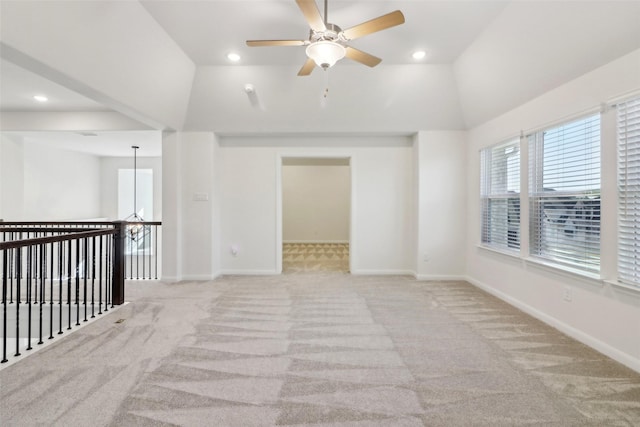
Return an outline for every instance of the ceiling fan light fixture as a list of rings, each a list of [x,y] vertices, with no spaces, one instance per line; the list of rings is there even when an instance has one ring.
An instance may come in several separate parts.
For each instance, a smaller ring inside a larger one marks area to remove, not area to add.
[[[310,58],[320,67],[325,69],[333,66],[336,62],[344,57],[346,53],[345,47],[340,44],[333,41],[326,40],[322,40],[310,44],[306,49],[306,55]]]

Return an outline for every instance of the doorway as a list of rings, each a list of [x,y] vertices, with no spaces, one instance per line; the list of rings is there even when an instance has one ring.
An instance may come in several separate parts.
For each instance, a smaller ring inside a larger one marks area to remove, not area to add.
[[[281,164],[282,247],[282,272],[286,274],[312,272],[325,272],[350,273],[351,202],[351,167],[349,158],[306,157],[283,157]]]

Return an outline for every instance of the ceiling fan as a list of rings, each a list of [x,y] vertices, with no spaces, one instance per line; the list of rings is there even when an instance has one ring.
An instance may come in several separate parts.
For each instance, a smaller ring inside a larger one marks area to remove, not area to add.
[[[350,59],[371,67],[378,65],[382,59],[347,45],[347,42],[369,34],[405,23],[404,15],[398,10],[343,30],[338,26],[327,22],[328,10],[328,0],[324,0],[324,20],[314,0],[295,0],[311,28],[308,40],[247,40],[247,45],[251,47],[276,46],[306,46],[307,60],[298,73],[298,76],[308,76],[316,65],[326,70],[345,56]]]

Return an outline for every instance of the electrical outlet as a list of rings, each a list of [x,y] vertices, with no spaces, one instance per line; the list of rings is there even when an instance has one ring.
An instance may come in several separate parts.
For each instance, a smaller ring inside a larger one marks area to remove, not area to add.
[[[567,285],[564,289],[564,293],[563,298],[565,301],[570,302],[572,301],[572,289],[568,286]]]
[[[423,262],[429,262],[430,260],[429,254],[425,253],[423,255]]]

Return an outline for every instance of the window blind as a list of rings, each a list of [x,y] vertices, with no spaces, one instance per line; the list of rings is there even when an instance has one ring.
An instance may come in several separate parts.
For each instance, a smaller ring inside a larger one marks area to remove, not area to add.
[[[519,250],[520,246],[520,149],[519,140],[514,140],[503,144],[483,149],[481,153],[481,197],[482,215],[481,224],[482,244],[502,249]]]
[[[617,105],[618,164],[618,193],[619,197],[618,230],[618,276],[620,281],[629,284],[640,286],[640,96]]]
[[[600,114],[595,114],[529,135],[530,158],[530,254],[550,262],[564,265],[589,272],[598,272],[600,263]]]

